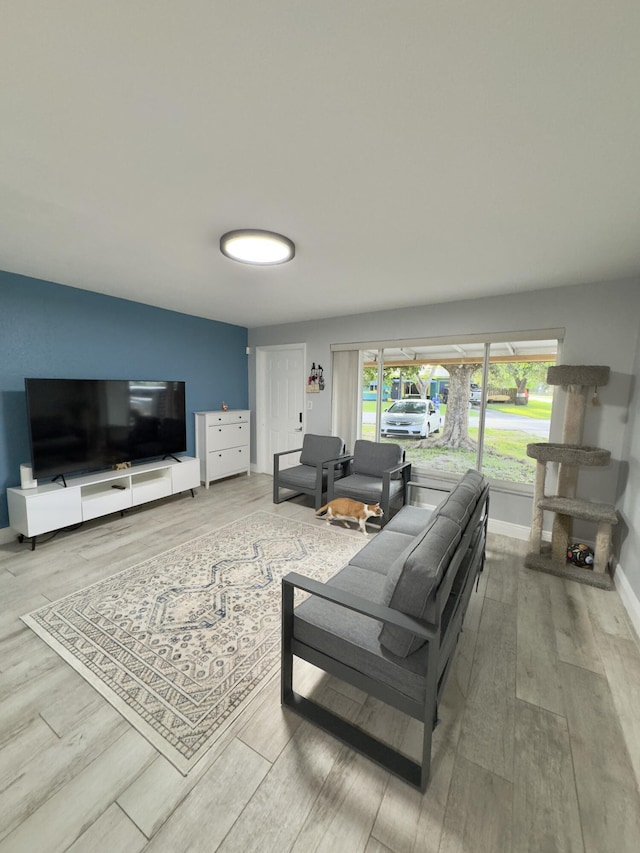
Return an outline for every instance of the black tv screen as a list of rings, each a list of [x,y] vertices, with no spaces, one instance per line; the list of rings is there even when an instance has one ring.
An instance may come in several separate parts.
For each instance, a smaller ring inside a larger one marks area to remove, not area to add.
[[[26,378],[25,384],[30,435],[33,477],[42,477],[108,468],[118,463],[164,456],[184,452],[186,448],[185,383],[181,381],[72,379],[50,379]]]

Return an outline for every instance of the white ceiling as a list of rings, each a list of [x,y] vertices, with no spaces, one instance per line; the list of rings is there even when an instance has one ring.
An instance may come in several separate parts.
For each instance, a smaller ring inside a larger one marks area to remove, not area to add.
[[[624,277],[640,273],[640,3],[636,0],[385,0],[4,0],[0,28],[0,268],[197,315],[252,326]],[[238,226],[278,230],[295,240],[298,255],[290,264],[262,269],[237,264],[219,254],[219,235]]]

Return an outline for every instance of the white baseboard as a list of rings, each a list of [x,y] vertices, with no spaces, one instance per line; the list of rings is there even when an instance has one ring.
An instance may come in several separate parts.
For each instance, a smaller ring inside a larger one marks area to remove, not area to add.
[[[636,595],[620,563],[617,563],[614,575],[614,583],[624,606],[629,616],[637,634],[640,636],[640,601]]]
[[[16,539],[17,535],[16,531],[9,527],[0,528],[0,544],[5,544],[10,542]]]
[[[529,540],[531,532],[531,526],[520,525],[499,520],[489,518],[488,531],[494,533],[525,541]],[[551,541],[551,531],[542,530],[542,537],[543,541]]]
[[[494,533],[521,540],[528,540],[530,536],[531,528],[527,526],[515,524],[495,519],[489,519],[488,529],[490,533]]]

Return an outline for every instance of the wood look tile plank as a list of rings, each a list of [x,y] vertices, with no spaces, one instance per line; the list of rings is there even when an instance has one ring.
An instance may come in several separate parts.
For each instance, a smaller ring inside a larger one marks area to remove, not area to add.
[[[153,757],[154,751],[150,744],[133,730],[129,729],[92,761],[80,772],[25,815],[23,820],[0,843],[0,853],[14,853],[21,850],[45,850],[49,853],[58,853],[66,850],[90,824],[97,820],[126,784],[140,772]]]
[[[366,847],[364,853],[393,853],[393,851],[378,841],[373,837],[371,837],[368,842]]]
[[[551,596],[552,616],[555,632],[559,660],[588,669],[599,674],[604,673],[598,645],[581,585],[550,575],[545,575]]]
[[[240,741],[235,738],[202,777],[198,783],[155,835],[146,848],[146,853],[163,853],[167,851],[187,850],[191,853],[207,853],[216,849],[239,816],[270,769],[270,763]]]
[[[519,570],[522,561],[518,554],[513,554],[513,547],[509,548],[509,542],[503,536],[495,545],[495,550],[490,551],[493,557],[488,575],[485,596],[506,604],[515,605],[517,601],[518,590]]]
[[[585,602],[595,631],[610,634],[628,639],[635,639],[634,632],[630,626],[630,622],[619,595],[616,591],[603,590],[586,585],[580,584],[579,588]]]
[[[106,704],[98,711],[89,717],[69,736],[59,740],[36,754],[22,766],[20,771],[3,791],[0,800],[0,837],[4,837],[80,773],[100,755],[122,736],[128,725],[115,710]]]
[[[197,763],[187,776],[183,776],[164,756],[157,754],[155,758],[118,796],[118,804],[147,837],[151,838],[185,798],[198,784],[210,767],[233,740],[235,730],[232,726]]]
[[[458,639],[454,660],[448,679],[454,679],[463,695],[467,696],[469,687],[479,628],[487,583],[492,566],[487,565],[484,572],[479,576],[479,580],[472,593],[464,620],[461,633]]]
[[[512,849],[512,804],[513,788],[512,783],[459,756],[455,763],[440,845],[439,853],[479,853],[483,851],[494,853],[509,853]]]
[[[365,850],[389,774],[364,757],[345,747],[341,751],[308,815],[292,848],[292,853],[330,853],[341,849],[356,852]]]
[[[550,591],[546,580],[547,575],[522,569],[518,593],[517,636],[516,697],[559,714],[564,714],[564,707],[555,632],[552,616],[552,607]]]
[[[513,776],[514,713],[516,670],[516,608],[487,598],[484,603],[475,654],[471,682],[464,715],[458,751],[461,756],[510,781]]]
[[[516,705],[516,717],[513,848],[521,853],[584,853],[568,728],[565,719],[546,710],[518,701]]]
[[[13,660],[0,675],[0,703],[16,694],[16,692],[25,686],[29,687],[42,676],[50,673],[55,670],[61,669],[64,663],[60,656],[44,644],[39,648],[33,649],[30,643],[25,646],[25,654],[18,660]],[[34,636],[30,630],[26,638]]]
[[[450,677],[445,688],[439,710],[439,723],[433,733],[430,783],[424,795],[394,776],[390,777],[371,835],[395,853],[438,853],[441,833],[460,731],[465,700],[456,682]],[[407,754],[419,760],[422,746],[422,725],[417,721],[411,719],[401,749]]]
[[[339,742],[315,726],[305,721],[301,725],[280,755],[245,809],[219,847],[221,853],[236,851],[243,853],[277,853],[291,848],[342,748]],[[353,718],[360,708],[345,697],[336,693],[333,697],[332,705],[335,712]]]
[[[144,835],[132,822],[116,804],[112,804],[67,850],[67,853],[120,853],[139,853],[147,843],[147,839]]]
[[[602,657],[617,716],[620,723],[631,762],[634,769],[637,784],[640,791],[640,648],[635,641],[612,635],[602,635],[598,636],[602,651]]]
[[[607,679],[584,669],[567,664],[561,664],[563,681],[568,687],[565,696],[569,729],[584,843],[587,853],[599,853],[610,850],[619,853],[637,853],[640,836],[640,794]]]
[[[72,732],[88,716],[92,715],[105,706],[106,700],[87,682],[77,673],[69,668],[69,672],[65,672],[66,677],[58,689],[50,693],[44,700],[40,715],[60,738]]]
[[[238,738],[269,761],[273,763],[289,741],[301,723],[301,718],[289,709],[280,705],[280,681],[276,678],[265,688],[255,711],[238,732]]]
[[[23,721],[21,726],[16,728],[12,736],[3,743],[0,749],[0,792],[4,791],[21,772],[23,767],[43,750],[57,743],[58,739],[49,726],[38,715]]]
[[[27,674],[27,679],[31,677],[28,673],[29,667],[24,664],[30,662],[31,667],[36,660],[43,660],[48,657],[52,660],[59,656],[52,650],[26,625],[22,623],[23,629],[10,637],[0,640],[0,684],[7,673],[15,667],[21,667]]]
[[[48,700],[60,695],[64,695],[74,682],[74,672],[60,659],[56,667],[22,686],[0,703],[0,746],[8,742],[26,725],[39,716],[41,711],[46,705]]]
[[[345,746],[328,775],[316,800],[292,848],[293,853],[306,853],[310,851],[331,851],[342,848],[353,852],[364,851],[390,774],[367,759]],[[369,697],[356,716],[356,724],[377,738],[398,749],[407,739],[408,717],[374,699]]]

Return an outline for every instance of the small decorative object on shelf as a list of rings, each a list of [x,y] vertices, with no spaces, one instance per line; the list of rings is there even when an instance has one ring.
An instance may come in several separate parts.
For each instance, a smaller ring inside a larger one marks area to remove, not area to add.
[[[126,462],[116,463],[112,466],[112,470],[125,470],[131,468],[131,464],[133,464],[129,461],[124,461]]]
[[[228,405],[227,403],[223,401],[221,405],[221,410],[225,412],[228,411]]]

